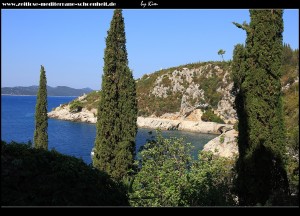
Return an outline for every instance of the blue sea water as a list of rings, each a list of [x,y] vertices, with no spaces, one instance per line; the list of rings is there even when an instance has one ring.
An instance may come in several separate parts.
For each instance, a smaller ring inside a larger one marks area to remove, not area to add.
[[[61,153],[74,156],[83,159],[87,164],[91,163],[91,156],[90,154],[93,147],[96,134],[96,129],[95,124],[82,123],[58,120],[54,119],[49,119],[48,124],[49,150],[54,149]],[[1,95],[1,140],[8,142],[12,141],[23,142],[33,141],[34,127],[34,116],[36,101],[36,96],[13,96]],[[217,135],[196,133],[180,131],[162,131],[163,137],[184,137],[186,142],[190,142],[194,147],[192,154],[197,158],[197,152],[202,149],[204,145],[210,140],[216,137]],[[146,140],[151,138],[156,133],[150,134],[147,132],[151,131],[155,131],[150,129],[143,129],[139,128],[136,139],[136,146],[137,150],[146,143]],[[76,97],[48,97],[48,111],[50,111],[61,104],[67,103]]]

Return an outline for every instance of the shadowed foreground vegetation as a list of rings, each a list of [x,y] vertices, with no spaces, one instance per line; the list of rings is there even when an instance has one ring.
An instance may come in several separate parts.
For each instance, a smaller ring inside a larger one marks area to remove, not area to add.
[[[123,186],[113,182],[107,174],[99,171],[85,164],[83,160],[68,156],[63,155],[54,150],[49,151],[40,149],[33,149],[30,145],[20,144],[13,142],[9,144],[1,141],[1,202],[3,206],[128,206],[128,200]]]

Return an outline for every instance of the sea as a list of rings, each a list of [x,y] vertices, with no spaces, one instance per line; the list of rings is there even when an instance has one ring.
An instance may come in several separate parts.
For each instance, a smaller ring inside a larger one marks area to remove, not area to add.
[[[81,159],[88,164],[92,163],[91,154],[96,134],[96,125],[87,123],[75,122],[53,119],[49,118],[48,123],[48,150],[54,149],[59,152],[68,155],[74,156]],[[1,140],[8,142],[14,141],[27,143],[29,141],[33,142],[34,126],[34,117],[36,101],[36,96],[19,96],[1,95]],[[216,137],[218,135],[179,131],[162,131],[162,135],[167,138],[172,137],[184,138],[186,143],[191,143],[193,147],[192,154],[193,158],[197,158],[198,153],[206,143]],[[136,138],[136,150],[138,151],[147,141],[155,136],[156,132],[154,129],[139,128]],[[57,97],[48,97],[48,112],[60,105],[71,101],[77,97]]]

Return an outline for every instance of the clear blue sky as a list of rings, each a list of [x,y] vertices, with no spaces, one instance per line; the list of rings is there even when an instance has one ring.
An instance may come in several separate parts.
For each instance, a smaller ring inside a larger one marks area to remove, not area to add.
[[[100,89],[103,66],[103,59],[105,44],[105,39],[114,10],[72,10],[68,9],[52,10],[23,10],[1,10],[2,15],[1,32],[2,36],[1,49],[2,62],[1,69],[1,83],[2,87],[38,85],[40,68],[41,64],[45,66],[48,85],[55,87],[61,85],[77,88],[89,87],[93,89]],[[226,9],[210,10],[197,10],[122,10],[125,21],[125,26],[129,64],[135,78],[139,78],[146,73],[151,73],[160,69],[199,61],[222,60],[217,53],[219,49],[225,50],[224,60],[232,59],[232,52],[235,44],[245,42],[246,35],[244,31],[235,27],[232,23],[233,21],[241,23],[250,20],[248,10],[230,10]],[[299,10],[285,10],[283,18],[285,27],[283,37],[283,41],[290,44],[293,49],[299,48]]]

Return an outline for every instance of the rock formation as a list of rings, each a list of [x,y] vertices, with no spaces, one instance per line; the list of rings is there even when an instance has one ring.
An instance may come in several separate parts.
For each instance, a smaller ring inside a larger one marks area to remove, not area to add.
[[[70,112],[70,106],[68,105],[64,105],[66,106],[60,106],[48,113],[48,117],[62,120],[66,120],[78,122],[95,123],[96,123],[97,119],[96,114],[96,109],[93,109],[90,111],[85,108],[82,109],[81,112],[78,112],[74,113]]]
[[[236,137],[237,139],[238,133],[238,132],[233,129],[224,133],[210,141],[205,145],[204,146],[203,151],[210,151],[214,153],[212,154],[218,155],[224,157],[233,157],[238,155],[238,147]]]
[[[198,108],[205,109],[209,107],[212,107],[215,113],[227,123],[235,124],[237,118],[235,110],[233,109],[234,97],[231,93],[233,83],[230,74],[230,67],[215,63],[206,63],[202,64],[196,64],[191,67],[181,67],[163,70],[152,74],[146,75],[137,81],[138,97],[139,102],[144,105],[140,109],[147,113],[147,116],[157,113],[157,108],[154,109],[148,108],[153,106],[150,102],[153,97],[155,101],[165,101],[160,104],[169,105],[168,107],[173,107],[171,112],[179,112],[181,116],[186,117],[194,110]],[[180,106],[177,105],[171,104],[173,100],[180,101]],[[157,117],[163,115],[160,111]],[[147,89],[144,88],[144,84],[147,84]],[[165,107],[167,111],[169,109]]]

